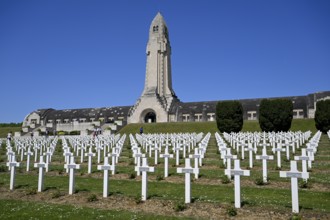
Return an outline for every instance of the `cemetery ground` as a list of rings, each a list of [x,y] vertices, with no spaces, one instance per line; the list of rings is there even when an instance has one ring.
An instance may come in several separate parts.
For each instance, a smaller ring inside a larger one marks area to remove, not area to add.
[[[180,158],[180,165],[175,167],[175,159],[170,159],[169,177],[164,178],[164,160],[160,157],[158,165],[154,165],[152,157],[148,159],[149,166],[155,166],[155,173],[148,173],[148,201],[141,201],[141,177],[134,172],[134,159],[132,155],[128,137],[127,137],[114,175],[109,174],[109,197],[102,198],[103,182],[103,172],[97,169],[97,158],[93,157],[93,169],[90,175],[87,171],[87,157],[82,164],[77,158],[75,162],[81,164],[81,169],[76,171],[76,194],[68,195],[69,177],[64,168],[64,160],[61,139],[59,140],[49,168],[49,172],[45,174],[45,191],[37,193],[38,179],[38,172],[37,168],[31,168],[29,172],[26,171],[26,162],[23,161],[17,170],[15,190],[9,191],[10,173],[6,164],[6,147],[4,142],[0,149],[0,219],[135,219],[226,219],[230,218],[253,219],[288,219],[292,218],[313,219],[330,219],[330,142],[327,135],[322,134],[313,166],[310,171],[310,178],[307,185],[299,179],[299,199],[300,213],[296,215],[292,214],[291,203],[291,190],[290,178],[280,178],[275,158],[268,162],[268,184],[262,185],[260,181],[262,177],[262,162],[254,159],[254,168],[248,168],[249,164],[248,157],[241,161],[241,169],[249,169],[252,175],[248,177],[241,177],[242,209],[234,209],[234,185],[232,181],[228,182],[224,174],[225,167],[220,157],[214,134],[216,127],[215,123],[187,123],[177,124],[161,124],[143,125],[146,132],[205,132],[212,132],[198,180],[192,177],[192,203],[184,204],[184,175],[176,172],[177,167],[183,167],[184,159]],[[294,120],[292,130],[312,131],[315,135],[315,129],[312,125],[311,120]],[[123,128],[121,132],[130,133],[137,133],[140,125],[130,125]],[[249,122],[244,125],[245,132],[258,130],[257,123]],[[283,155],[281,171],[290,170],[290,161],[285,160]],[[295,155],[300,155],[302,150],[298,149]],[[301,171],[301,161],[297,167]],[[270,148],[267,154],[272,154]],[[236,155],[240,158],[240,153]]]

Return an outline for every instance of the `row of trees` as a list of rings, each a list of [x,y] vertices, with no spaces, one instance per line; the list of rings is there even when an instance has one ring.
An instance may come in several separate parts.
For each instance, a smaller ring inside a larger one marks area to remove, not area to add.
[[[271,132],[278,132],[282,131],[286,132],[290,129],[293,117],[293,105],[291,101],[287,99],[263,99],[260,104],[259,109],[259,125],[262,131]],[[238,101],[222,101],[217,103],[216,110],[216,118],[218,129],[222,132],[238,132],[242,130],[243,124],[243,109],[242,104]],[[317,102],[315,116],[315,124],[316,128],[324,133],[330,130],[330,100],[326,100]]]

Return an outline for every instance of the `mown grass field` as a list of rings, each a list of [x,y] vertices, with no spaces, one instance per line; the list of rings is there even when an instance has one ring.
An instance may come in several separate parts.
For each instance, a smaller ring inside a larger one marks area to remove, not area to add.
[[[234,201],[234,186],[232,182],[226,184],[222,182],[225,167],[220,159],[213,133],[217,131],[215,123],[166,123],[162,124],[142,124],[146,133],[189,132],[213,132],[200,172],[200,178],[192,181],[192,191],[193,203],[184,206],[184,175],[176,173],[175,159],[170,159],[170,175],[167,179],[162,178],[164,170],[164,162],[161,158],[158,165],[153,165],[153,157],[148,160],[150,166],[155,166],[155,173],[149,173],[148,191],[149,199],[145,202],[140,203],[141,178],[135,175],[133,162],[128,137],[117,166],[115,175],[110,175],[110,194],[108,198],[102,198],[103,173],[96,169],[96,157],[93,161],[93,174],[87,174],[87,157],[76,175],[76,194],[68,196],[68,176],[64,171],[61,143],[59,142],[52,160],[49,171],[45,176],[45,191],[41,193],[36,192],[38,176],[37,170],[33,169],[29,172],[25,172],[25,161],[18,170],[16,178],[16,187],[14,191],[9,191],[9,173],[5,163],[6,157],[4,144],[0,150],[0,219],[159,219],[222,219],[231,217],[228,213],[232,209]],[[268,162],[269,185],[256,185],[255,181],[261,177],[261,161],[255,160],[250,177],[241,177],[243,207],[237,211],[237,218],[273,219],[288,219],[292,217],[291,205],[290,179],[279,177],[279,172],[276,168],[276,160]],[[299,188],[299,194],[300,216],[306,219],[326,219],[330,217],[330,141],[326,135],[322,135],[317,154],[310,175],[308,188]],[[313,120],[294,120],[291,130],[315,131]],[[134,124],[125,127],[119,132],[123,133],[137,133],[141,125]],[[244,131],[253,131],[257,129],[257,122],[249,122],[244,124]],[[282,158],[282,170],[289,170],[289,162]],[[240,161],[242,169],[248,169],[247,153],[245,160]],[[181,157],[180,164],[185,163]],[[301,153],[298,149],[297,154]]]

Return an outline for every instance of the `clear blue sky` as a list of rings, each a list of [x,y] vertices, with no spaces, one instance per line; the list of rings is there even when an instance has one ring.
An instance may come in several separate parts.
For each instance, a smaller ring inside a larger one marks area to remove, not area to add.
[[[21,122],[27,114],[37,109],[48,108],[61,109],[120,106],[133,105],[142,92],[144,84],[146,57],[145,51],[150,23],[159,10],[162,13],[168,26],[172,50],[172,69],[173,87],[180,100],[186,102],[304,95],[320,91],[330,90],[330,0],[302,0],[232,0],[198,0],[194,1],[182,0],[138,0],[125,1],[44,0],[0,0],[0,122]]]

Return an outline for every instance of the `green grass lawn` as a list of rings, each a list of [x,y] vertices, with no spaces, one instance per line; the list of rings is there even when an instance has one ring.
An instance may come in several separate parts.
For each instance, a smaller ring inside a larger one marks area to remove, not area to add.
[[[6,157],[5,145],[3,144],[0,150],[0,219],[57,219],[61,218],[66,219],[172,219],[187,217],[201,219],[202,217],[192,211],[192,207],[209,207],[218,206],[223,209],[227,207],[232,207],[234,202],[234,183],[225,184],[220,181],[224,175],[224,168],[216,144],[215,138],[212,134],[203,164],[200,170],[200,179],[192,181],[192,191],[193,203],[187,207],[188,211],[173,211],[177,207],[184,202],[184,175],[176,173],[175,159],[171,159],[169,170],[170,175],[168,179],[163,179],[164,168],[163,159],[159,159],[159,165],[153,165],[153,157],[148,160],[150,166],[155,166],[155,173],[148,173],[148,191],[150,203],[137,205],[133,202],[140,196],[141,182],[140,178],[135,176],[132,154],[127,136],[119,162],[116,168],[117,172],[115,176],[110,175],[109,186],[110,194],[108,198],[102,199],[103,172],[96,170],[96,156],[93,160],[93,174],[87,174],[87,157],[81,165],[81,169],[76,172],[76,194],[77,204],[68,195],[68,177],[63,167],[63,160],[60,142],[58,144],[50,166],[50,172],[45,174],[45,191],[41,193],[36,193],[38,174],[36,169],[31,167],[29,174],[25,170],[25,162],[21,163],[22,167],[18,169],[16,177],[16,187],[14,192],[9,192],[9,172],[5,165]],[[281,213],[287,220],[291,215],[291,203],[290,178],[279,178],[279,172],[276,168],[276,156],[274,161],[269,161],[268,165],[269,185],[261,186],[255,184],[255,180],[261,176],[261,161],[255,160],[250,177],[242,177],[242,196],[243,206],[241,210],[237,210],[238,214],[242,217],[248,212],[250,216],[254,213]],[[322,219],[330,216],[330,141],[326,135],[322,135],[313,167],[310,173],[309,188],[299,188],[299,202],[301,214],[305,219],[314,217]],[[215,123],[207,122],[208,123],[179,123],[143,124],[145,132],[180,132],[209,132],[213,133],[217,131]],[[292,130],[310,130],[315,131],[313,120],[293,120]],[[101,206],[104,202],[115,200],[131,201],[133,209],[124,206],[120,209]],[[165,209],[172,210],[169,215],[162,214],[155,211],[145,211],[141,209],[149,206],[153,203],[163,205]],[[132,124],[123,128],[120,133],[135,133],[139,131],[140,124]],[[244,124],[244,129],[250,131],[257,130],[259,123],[249,121]],[[101,200],[93,205],[89,203],[82,203],[77,201],[84,200],[93,195]],[[283,155],[282,160],[282,170],[289,170],[290,161],[285,161]],[[248,161],[246,152],[246,159],[241,161],[242,170],[248,168]],[[62,197],[64,201],[70,200],[72,204],[59,202]],[[59,198],[52,198],[53,193],[59,193]],[[181,168],[184,161],[181,157],[180,162]],[[28,198],[41,197],[33,201]],[[297,155],[302,153],[297,149]],[[75,162],[80,163],[78,157]],[[224,217],[228,216],[224,210]]]

